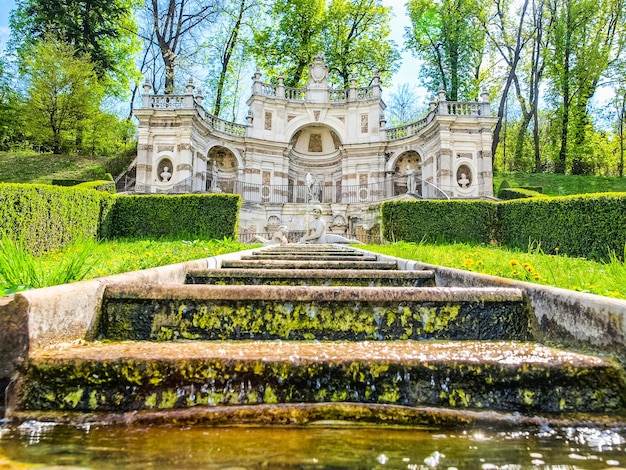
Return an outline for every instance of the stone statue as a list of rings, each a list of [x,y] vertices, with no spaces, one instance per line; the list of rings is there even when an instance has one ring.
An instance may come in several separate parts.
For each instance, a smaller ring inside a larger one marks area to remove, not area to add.
[[[310,173],[306,173],[305,182],[307,189],[307,202],[321,202],[322,192],[322,188],[321,184],[317,178]]]
[[[412,194],[415,190],[415,181],[414,170],[410,167],[412,166],[408,165],[406,170],[407,178],[407,192]]]
[[[335,234],[326,234],[326,223],[321,217],[323,210],[320,205],[314,205],[311,212],[312,216],[312,220],[310,220],[308,229],[305,235],[300,239],[300,243],[309,244],[341,243],[347,243],[362,244],[358,240],[354,240]]]
[[[461,177],[459,178],[458,183],[463,189],[466,189],[468,186],[470,182],[470,181],[465,173],[461,173]]]
[[[257,235],[254,236],[252,240],[262,243],[266,245],[287,244],[288,242],[287,236],[288,230],[285,225],[282,225],[274,232],[269,240]]]
[[[169,170],[169,168],[170,167],[167,166],[163,167],[163,170],[160,175],[162,183],[163,182],[169,182],[172,176],[172,174]]]
[[[212,161],[211,183],[211,190],[214,192],[219,192],[218,183],[218,174],[217,165],[215,160]]]

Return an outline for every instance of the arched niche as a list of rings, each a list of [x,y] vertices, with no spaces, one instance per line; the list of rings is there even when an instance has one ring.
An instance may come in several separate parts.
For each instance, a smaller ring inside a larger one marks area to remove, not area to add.
[[[239,163],[237,158],[233,151],[226,147],[217,145],[211,148],[208,153],[207,176],[207,189],[214,192],[226,192],[230,193],[234,192],[234,185],[237,178],[239,167]]]
[[[409,150],[399,155],[395,161],[393,167],[394,194],[398,194],[411,193],[421,195],[423,194],[422,183],[422,159],[419,153],[414,150]]]

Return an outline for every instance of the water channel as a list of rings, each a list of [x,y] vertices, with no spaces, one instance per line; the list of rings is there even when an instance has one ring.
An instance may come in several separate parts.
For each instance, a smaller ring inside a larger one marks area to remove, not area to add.
[[[418,428],[370,426],[312,425],[305,427],[256,427],[102,426],[96,425],[73,427],[35,422],[27,422],[20,425],[0,424],[0,469],[22,469],[39,468],[59,470],[98,469],[219,469],[224,470],[267,469],[455,469],[591,469],[626,468],[626,430],[603,430],[590,428],[528,429],[501,431],[483,429],[445,430]]]

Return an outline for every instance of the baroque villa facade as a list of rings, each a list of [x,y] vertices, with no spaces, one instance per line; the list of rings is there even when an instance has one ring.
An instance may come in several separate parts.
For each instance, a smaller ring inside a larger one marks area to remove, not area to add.
[[[246,125],[224,121],[206,112],[202,105],[203,98],[190,81],[185,95],[153,95],[149,84],[144,85],[142,107],[133,111],[139,122],[135,193],[225,192],[241,194],[243,202],[239,231],[244,235],[271,233],[280,225],[285,225],[296,235],[306,229],[306,213],[313,203],[322,205],[329,230],[357,237],[375,226],[378,204],[384,200],[397,197],[434,198],[492,198],[492,127],[496,121],[484,94],[479,102],[450,102],[441,90],[425,118],[400,128],[386,129],[380,79],[374,75],[369,87],[356,87],[354,80],[350,89],[332,89],[327,82],[328,70],[319,56],[309,68],[309,83],[305,89],[286,88],[279,77],[277,85],[262,83],[260,72],[254,75]]]

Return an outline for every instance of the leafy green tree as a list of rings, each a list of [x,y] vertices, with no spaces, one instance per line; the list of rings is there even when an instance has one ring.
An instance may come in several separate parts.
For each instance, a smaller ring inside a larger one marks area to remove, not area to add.
[[[479,1],[473,0],[408,0],[407,10],[412,25],[406,32],[407,47],[426,64],[421,70],[426,86],[433,90],[443,85],[449,99],[453,101],[475,99],[477,95],[479,74],[484,52],[485,34],[479,19],[481,13]]]
[[[240,75],[241,66],[246,60],[245,55],[249,37],[251,32],[250,23],[252,14],[258,11],[258,0],[238,0],[237,2],[229,3],[223,8],[221,24],[213,38],[213,48],[216,53],[211,55],[220,59],[210,61],[217,65],[215,73],[209,75],[217,84],[213,101],[213,114],[219,116],[224,102],[228,99],[224,96],[228,93],[227,87],[232,89],[229,99],[236,102],[239,89],[237,79]]]
[[[550,0],[549,5],[554,24],[549,41],[550,56],[547,69],[550,87],[549,98],[556,107],[556,115],[559,134],[558,152],[555,156],[555,172],[564,174],[569,167],[575,173],[588,173],[593,167],[594,150],[590,145],[589,132],[594,132],[589,113],[589,103],[597,88],[599,81],[612,61],[616,60],[620,50],[619,43],[623,38],[623,0]]]
[[[94,69],[101,83],[105,85],[109,93],[119,96],[127,92],[130,84],[137,78],[134,63],[134,55],[138,50],[139,45],[134,10],[141,0],[18,0],[10,19],[12,34],[11,44],[17,51],[22,60],[27,60],[32,51],[32,46],[43,38],[55,39],[72,45],[78,57],[89,56],[94,65]]]
[[[390,33],[391,9],[381,4],[380,0],[332,0],[328,7],[322,39],[324,57],[329,70],[331,82],[348,89],[352,75],[358,72],[357,79],[368,81],[360,84],[366,86],[371,78],[372,72],[378,72],[383,79],[390,79],[397,66],[400,57],[396,46],[391,40],[387,39]],[[368,70],[369,74],[361,73]]]
[[[272,79],[284,74],[285,85],[289,87],[296,87],[305,81],[308,66],[316,55],[322,50],[321,39],[324,26],[326,6],[325,0],[275,0],[271,8],[268,12],[268,24],[255,29],[253,47],[252,51],[259,66]]]
[[[26,103],[23,114],[31,141],[50,148],[56,153],[68,148],[85,126],[87,120],[98,115],[100,102],[104,94],[103,88],[99,83],[93,64],[88,55],[79,56],[73,46],[55,39],[39,40],[33,47],[33,54],[26,58],[24,66],[28,87]]]
[[[20,121],[22,102],[21,96],[14,85],[14,81],[10,71],[8,62],[5,58],[0,58],[0,150],[8,150],[22,140],[23,136],[22,132],[23,126],[20,125]]]
[[[381,5],[380,0],[332,0],[328,3],[324,0],[276,0],[269,14],[269,24],[255,32],[254,54],[257,62],[270,78],[275,80],[278,75],[284,75],[286,86],[294,87],[303,85],[307,79],[307,68],[318,54],[322,54],[329,69],[329,79],[332,84],[348,88],[353,74],[358,74],[358,80],[369,80],[374,72],[378,72],[383,79],[390,78],[396,68],[399,58],[396,45],[389,40],[391,9]]]

